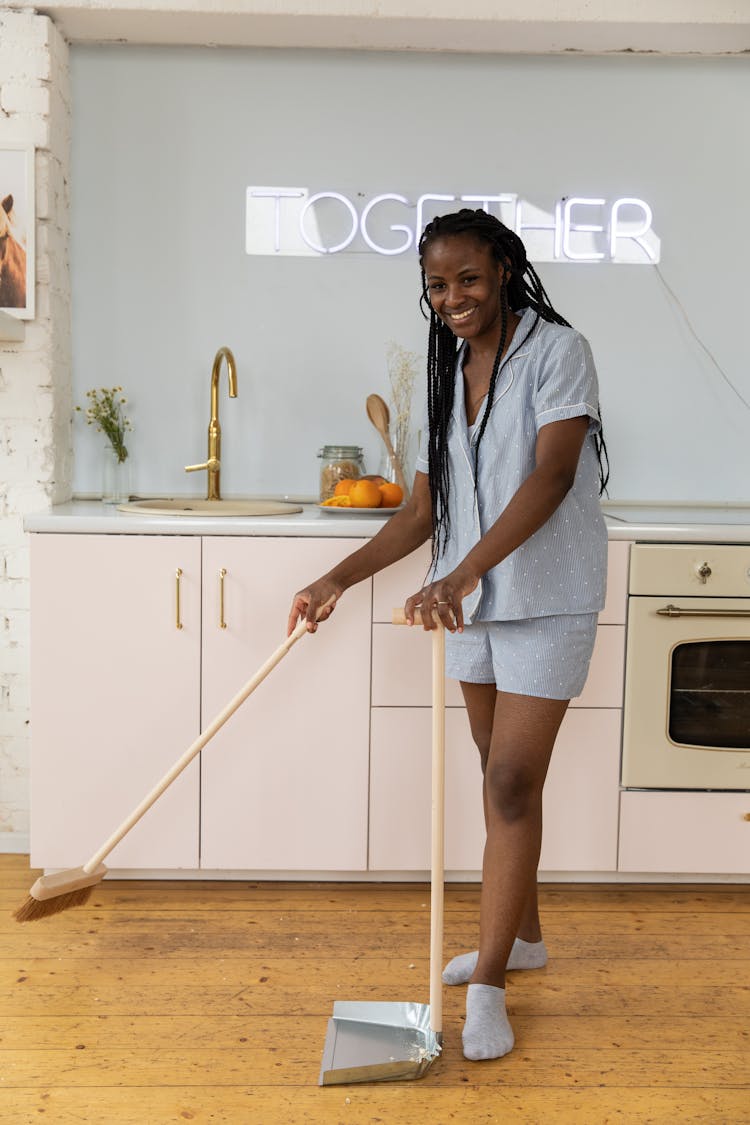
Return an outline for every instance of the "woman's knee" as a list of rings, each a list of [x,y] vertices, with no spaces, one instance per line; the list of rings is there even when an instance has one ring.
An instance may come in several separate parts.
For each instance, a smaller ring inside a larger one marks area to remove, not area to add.
[[[537,815],[541,805],[543,778],[538,778],[535,771],[522,763],[490,759],[485,766],[485,786],[489,813],[498,816],[507,822],[511,822]]]

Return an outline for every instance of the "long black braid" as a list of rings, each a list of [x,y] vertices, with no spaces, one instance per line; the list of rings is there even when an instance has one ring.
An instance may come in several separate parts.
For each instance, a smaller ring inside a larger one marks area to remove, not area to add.
[[[428,460],[433,532],[432,549],[433,563],[445,549],[449,532],[448,495],[449,488],[447,435],[453,406],[458,338],[432,309],[424,267],[424,256],[430,245],[438,238],[469,234],[490,246],[493,259],[511,273],[501,290],[501,335],[491,374],[486,403],[475,446],[475,480],[478,479],[478,450],[489,418],[500,361],[507,340],[508,310],[534,309],[537,316],[528,335],[532,332],[539,319],[570,327],[569,323],[554,309],[538,275],[528,259],[522,240],[501,222],[484,211],[465,208],[457,212],[435,218],[425,227],[419,242],[422,289],[420,303],[424,316],[430,320],[427,363],[429,444]],[[609,475],[609,461],[601,428],[595,439],[600,481],[600,494],[605,491]]]

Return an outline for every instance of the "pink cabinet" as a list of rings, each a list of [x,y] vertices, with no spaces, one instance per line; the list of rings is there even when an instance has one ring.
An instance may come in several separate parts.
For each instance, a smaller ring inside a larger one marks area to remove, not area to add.
[[[376,871],[422,873],[430,868],[431,769],[431,713],[428,707],[385,706],[372,708],[370,785],[370,869]],[[478,756],[470,738],[465,710],[449,707],[446,712],[446,789],[445,870],[473,872],[481,869],[484,829],[481,798],[481,773]]]
[[[621,814],[619,871],[632,873],[747,874],[750,854],[750,794],[741,792],[694,792],[638,791],[634,790],[621,793]]]
[[[124,535],[33,535],[32,686],[33,695],[32,864],[48,867],[78,866],[100,846],[283,640],[292,593],[352,549],[352,540]],[[367,791],[369,735],[371,583],[349,592],[326,628],[300,641],[106,860],[111,868],[259,870],[365,870],[367,863]]]
[[[97,850],[196,737],[199,729],[201,540],[189,536],[31,535],[32,595],[31,632],[32,748],[31,817],[31,863],[40,867],[80,866]],[[198,864],[198,801],[199,765],[194,761],[106,860],[114,868],[195,868]]]
[[[367,799],[369,734],[371,582],[365,582],[347,592],[329,621],[313,635],[304,635],[203,752],[201,767],[201,867],[207,870],[298,871],[359,871],[367,868]],[[347,539],[209,537],[203,545],[203,656],[202,711],[204,726],[283,641],[293,592],[324,572],[357,545]]]
[[[92,854],[283,640],[292,593],[357,546],[354,540],[279,537],[35,534],[32,539],[32,864],[47,867],[76,866]],[[112,869],[179,869],[273,873],[384,871],[423,872],[429,867],[430,643],[423,631],[390,626],[391,609],[423,583],[429,555],[424,550],[347,592],[327,626],[301,640],[108,859]],[[609,609],[603,614],[589,685],[565,718],[546,787],[543,871],[612,871],[616,869],[620,716],[628,544],[611,544]],[[480,772],[457,682],[448,682],[446,869],[468,873],[479,872],[484,838]]]
[[[546,780],[543,799],[543,838],[539,867],[542,872],[614,872],[617,868],[618,814],[621,711],[611,708],[570,707],[560,730]]]
[[[426,547],[377,575],[373,584],[372,716],[370,786],[370,866],[371,870],[423,872],[429,865],[430,775],[430,639],[421,629],[391,626],[391,611],[424,584],[430,556]],[[610,543],[607,605],[602,612],[588,681],[583,694],[573,701],[562,726],[550,768],[544,794],[544,835],[540,869],[554,872],[615,871],[617,866],[620,743],[629,542]],[[480,871],[484,836],[479,757],[473,745],[458,683],[449,679],[446,688],[446,870],[470,873]]]
[[[620,712],[612,709],[571,709],[565,717],[553,756],[544,793],[544,836],[539,870],[560,872],[617,870],[619,740]],[[430,708],[381,707],[373,708],[370,781],[370,869],[421,873],[430,867]],[[472,873],[481,870],[484,835],[479,758],[471,739],[465,710],[449,707],[446,716],[446,835],[445,855],[446,871]]]

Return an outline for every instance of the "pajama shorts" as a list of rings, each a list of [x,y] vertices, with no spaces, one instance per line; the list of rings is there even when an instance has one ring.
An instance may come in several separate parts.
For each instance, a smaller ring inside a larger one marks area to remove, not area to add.
[[[571,699],[581,694],[586,680],[596,635],[598,613],[547,616],[518,620],[478,622],[464,627],[463,633],[446,633],[446,673],[448,677],[471,683],[494,683],[498,691],[555,699]]]

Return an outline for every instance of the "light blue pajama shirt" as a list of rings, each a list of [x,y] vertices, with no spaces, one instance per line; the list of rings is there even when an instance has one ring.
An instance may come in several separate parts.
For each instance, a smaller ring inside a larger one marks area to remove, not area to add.
[[[535,447],[539,429],[550,422],[586,415],[590,419],[573,486],[547,522],[497,566],[489,570],[463,604],[465,621],[508,621],[556,615],[597,613],[603,606],[606,592],[607,534],[599,502],[599,468],[594,439],[600,428],[598,380],[589,344],[577,330],[544,321],[530,308],[524,309],[508,353],[499,370],[489,420],[479,448],[478,477],[475,490],[474,447],[470,442],[464,402],[463,359],[465,343],[458,353],[453,411],[448,430],[450,535],[445,552],[438,560],[430,578],[435,581],[451,572],[500,516],[520,486],[535,468]],[[425,409],[421,446],[415,468],[427,474],[428,432]]]

